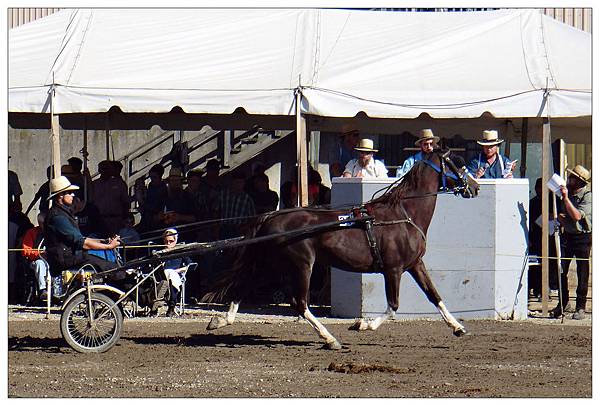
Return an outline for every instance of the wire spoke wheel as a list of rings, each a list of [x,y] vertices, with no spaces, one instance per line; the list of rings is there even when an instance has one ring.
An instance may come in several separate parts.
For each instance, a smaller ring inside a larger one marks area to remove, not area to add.
[[[60,326],[63,337],[74,350],[84,353],[97,352],[104,352],[112,348],[120,337],[123,321],[122,312],[112,299],[102,293],[92,293],[90,298],[91,306],[85,294],[79,294],[69,301],[61,315]]]

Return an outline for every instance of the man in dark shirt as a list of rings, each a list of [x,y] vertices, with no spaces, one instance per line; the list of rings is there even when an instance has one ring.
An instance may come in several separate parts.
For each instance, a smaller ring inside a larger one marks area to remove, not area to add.
[[[114,268],[116,264],[88,254],[86,250],[111,250],[120,245],[118,236],[113,237],[108,244],[82,235],[77,224],[77,220],[72,213],[71,208],[73,204],[74,192],[80,188],[71,184],[65,176],[61,176],[50,181],[50,198],[52,202],[52,206],[46,218],[46,226],[44,231],[47,257],[50,267],[50,271],[53,276],[60,276],[63,270],[79,267],[85,264],[92,264],[99,272]]]

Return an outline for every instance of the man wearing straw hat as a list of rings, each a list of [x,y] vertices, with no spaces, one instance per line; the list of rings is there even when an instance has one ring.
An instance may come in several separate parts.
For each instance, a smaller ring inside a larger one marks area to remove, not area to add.
[[[561,257],[566,258],[561,261],[562,270],[561,277],[562,302],[552,311],[552,315],[557,318],[561,316],[563,311],[570,309],[568,283],[568,274],[571,258],[576,257],[577,273],[576,305],[573,319],[578,320],[585,319],[585,311],[589,277],[589,259],[592,242],[592,194],[588,187],[590,180],[590,172],[581,165],[577,165],[573,170],[567,169],[569,173],[566,186],[561,186],[562,203],[559,208],[558,220],[563,228],[561,235]]]
[[[343,171],[348,162],[353,159],[358,157],[358,153],[354,148],[358,144],[360,137],[359,131],[352,125],[347,124],[342,127],[342,133],[336,143],[333,145],[328,154],[329,170],[331,177],[338,177],[343,175]]]
[[[354,149],[359,152],[359,157],[348,162],[343,173],[343,177],[383,178],[388,178],[387,169],[383,163],[383,162],[374,159],[374,153],[379,151],[374,148],[374,142],[370,139],[365,138],[360,140],[358,144]]]
[[[420,137],[416,140],[415,145],[419,147],[420,151],[406,159],[401,167],[398,168],[396,172],[396,177],[400,178],[404,176],[414,165],[418,161],[423,160],[425,155],[431,153],[437,145],[437,142],[439,142],[439,137],[435,136],[431,129],[423,129],[420,133]]]
[[[467,169],[473,174],[475,178],[490,178],[494,179],[501,178],[513,178],[512,172],[516,165],[516,161],[511,162],[508,158],[502,155],[498,151],[498,146],[505,141],[498,138],[498,132],[495,130],[484,130],[482,138],[477,143],[482,146],[482,152],[479,153],[478,157],[474,159],[468,164]]]
[[[50,271],[53,276],[59,276],[63,270],[80,267],[85,264],[90,264],[100,271],[115,268],[115,264],[87,253],[86,250],[108,250],[116,248],[120,244],[118,236],[113,237],[107,244],[98,240],[89,238],[82,235],[79,229],[77,220],[72,212],[74,193],[79,187],[71,184],[65,176],[61,176],[50,181],[50,195],[47,200],[52,200],[52,205],[46,217],[44,233],[46,248],[47,259],[50,266]]]

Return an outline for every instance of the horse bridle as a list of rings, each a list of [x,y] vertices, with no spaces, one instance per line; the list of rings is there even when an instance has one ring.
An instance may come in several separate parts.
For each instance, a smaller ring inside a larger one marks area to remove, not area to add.
[[[440,167],[428,159],[422,161],[433,169],[439,174],[441,187],[439,191],[446,192],[451,192],[455,194],[461,194],[467,197],[474,197],[469,187],[468,178],[469,174],[465,166],[459,169],[450,158],[451,151],[449,150],[441,154],[437,154],[440,158]],[[447,178],[453,179],[459,183],[459,185],[451,189],[447,186]],[[451,173],[447,173],[446,166],[450,169]]]

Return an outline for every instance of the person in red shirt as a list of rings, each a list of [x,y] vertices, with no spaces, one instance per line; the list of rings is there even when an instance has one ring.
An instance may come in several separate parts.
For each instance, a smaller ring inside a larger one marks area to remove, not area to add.
[[[29,229],[24,235],[22,245],[23,250],[22,253],[23,257],[28,261],[29,265],[34,272],[38,297],[43,300],[47,297],[47,287],[46,282],[47,274],[49,271],[47,262],[42,257],[44,250],[42,245],[43,243],[43,226],[45,217],[44,213],[39,213],[37,217],[38,222],[38,226]]]

